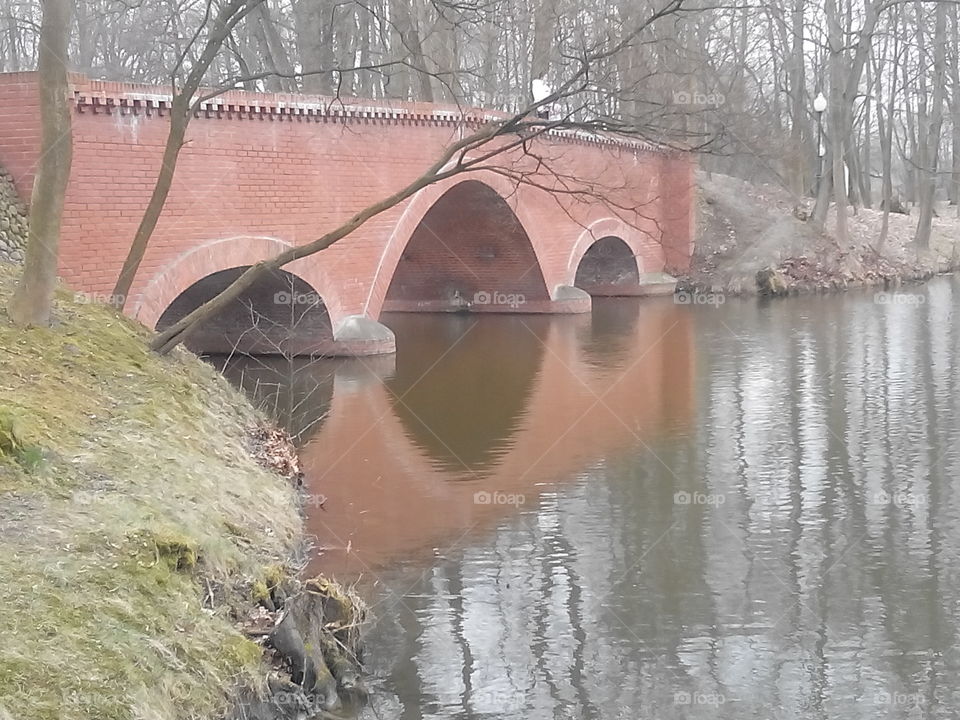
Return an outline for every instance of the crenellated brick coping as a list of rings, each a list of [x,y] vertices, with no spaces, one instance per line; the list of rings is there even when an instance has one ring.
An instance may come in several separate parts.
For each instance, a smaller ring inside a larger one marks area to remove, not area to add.
[[[334,97],[231,90],[201,104],[194,117],[280,121],[358,123],[391,123],[413,125],[439,125],[477,127],[487,122],[510,117],[507,113],[472,107],[387,100],[373,100],[350,97]],[[170,111],[172,92],[159,86],[90,79],[82,75],[70,74],[73,103],[79,113],[157,116],[162,117]],[[674,154],[674,149],[634,139],[579,130],[557,130],[546,133],[552,138],[574,143],[621,147],[643,153]]]

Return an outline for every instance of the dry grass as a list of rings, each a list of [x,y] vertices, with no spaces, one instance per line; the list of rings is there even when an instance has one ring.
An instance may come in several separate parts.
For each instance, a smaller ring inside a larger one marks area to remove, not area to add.
[[[145,330],[103,306],[78,304],[66,289],[58,295],[56,328],[24,331],[13,328],[0,311],[0,575],[4,579],[0,602],[0,718],[32,719],[214,717],[225,709],[231,687],[257,679],[261,651],[234,628],[233,611],[251,603],[253,582],[288,558],[301,539],[294,491],[281,478],[261,468],[246,449],[245,438],[259,419],[248,403],[211,369],[185,352],[161,359],[146,350]],[[0,263],[0,307],[5,306],[13,287],[15,268]]]

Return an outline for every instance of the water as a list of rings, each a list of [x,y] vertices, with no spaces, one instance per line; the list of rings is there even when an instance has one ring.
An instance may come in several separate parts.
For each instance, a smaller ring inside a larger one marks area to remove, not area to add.
[[[398,315],[384,319],[399,336],[397,357],[305,366],[297,388],[276,405],[306,413],[289,419],[304,431],[303,457],[314,502],[309,525],[323,549],[313,567],[358,582],[376,614],[367,641],[371,718],[431,719],[688,718],[953,718],[960,709],[960,485],[960,370],[958,366],[960,283],[942,280],[887,296],[867,292],[764,303],[730,300],[720,306],[676,305],[669,300],[597,301],[592,317]]]

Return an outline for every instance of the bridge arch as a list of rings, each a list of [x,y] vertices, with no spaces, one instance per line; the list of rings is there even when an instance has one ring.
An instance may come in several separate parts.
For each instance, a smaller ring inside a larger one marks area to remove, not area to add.
[[[608,235],[599,239],[590,246],[581,258],[576,270],[574,285],[594,295],[614,295],[628,288],[638,286],[640,281],[637,261],[632,250],[622,238],[612,235]]]
[[[582,232],[572,248],[568,259],[567,270],[569,284],[598,295],[637,294],[639,290],[640,275],[663,272],[665,267],[665,254],[662,245],[646,231],[630,225],[618,218],[603,218],[592,223]]]
[[[537,216],[535,191],[522,187],[496,172],[479,171],[422,189],[406,206],[384,247],[363,313],[375,319],[383,311],[447,311],[466,310],[486,312],[583,312],[589,310],[589,297],[566,286],[564,270],[551,263],[551,250],[542,215]]]
[[[255,284],[217,318],[212,319],[189,345],[197,351],[215,353],[238,351],[254,354],[330,354],[335,351],[333,334],[341,319],[338,294],[334,291],[320,268],[304,259],[292,263]],[[163,330],[224,289],[251,265],[274,256],[290,245],[275,238],[242,236],[209,241],[180,255],[157,272],[145,283],[132,304],[131,314],[147,326]]]

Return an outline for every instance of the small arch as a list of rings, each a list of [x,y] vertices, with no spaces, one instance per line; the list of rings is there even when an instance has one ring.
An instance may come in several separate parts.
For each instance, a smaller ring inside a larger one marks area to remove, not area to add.
[[[583,255],[577,267],[574,283],[575,287],[582,289],[593,295],[616,295],[623,292],[625,288],[636,288],[639,284],[639,270],[637,261],[632,250],[622,238],[611,235],[599,239],[591,245]]]
[[[431,205],[411,234],[400,255],[386,292],[383,311],[522,311],[527,303],[550,302],[550,297],[536,253],[524,227],[510,206],[496,190],[477,180],[465,180],[450,187]]]
[[[639,274],[663,272],[665,267],[665,256],[658,229],[654,224],[650,223],[633,226],[616,217],[606,217],[594,221],[585,227],[571,249],[568,259],[567,270],[568,284],[575,284],[577,270],[583,257],[598,240],[611,236],[618,238],[628,246],[635,260]]]
[[[129,313],[149,328],[155,328],[160,317],[175,300],[194,283],[219,270],[253,265],[268,259],[289,248],[292,244],[273,237],[243,235],[211,240],[186,250],[167,262],[144,283],[128,304]],[[302,279],[321,295],[335,328],[345,315],[336,288],[328,279],[322,265],[313,258],[304,258],[285,265],[285,270]]]
[[[187,347],[195,352],[213,355],[239,353],[248,355],[315,356],[331,354],[333,347],[333,330],[329,313],[323,299],[309,283],[285,270],[276,270],[257,280],[218,314],[204,323],[186,342]],[[159,317],[156,327],[159,332],[166,329],[221,292],[236,280],[250,266],[239,266],[213,272],[190,285],[175,298]]]

